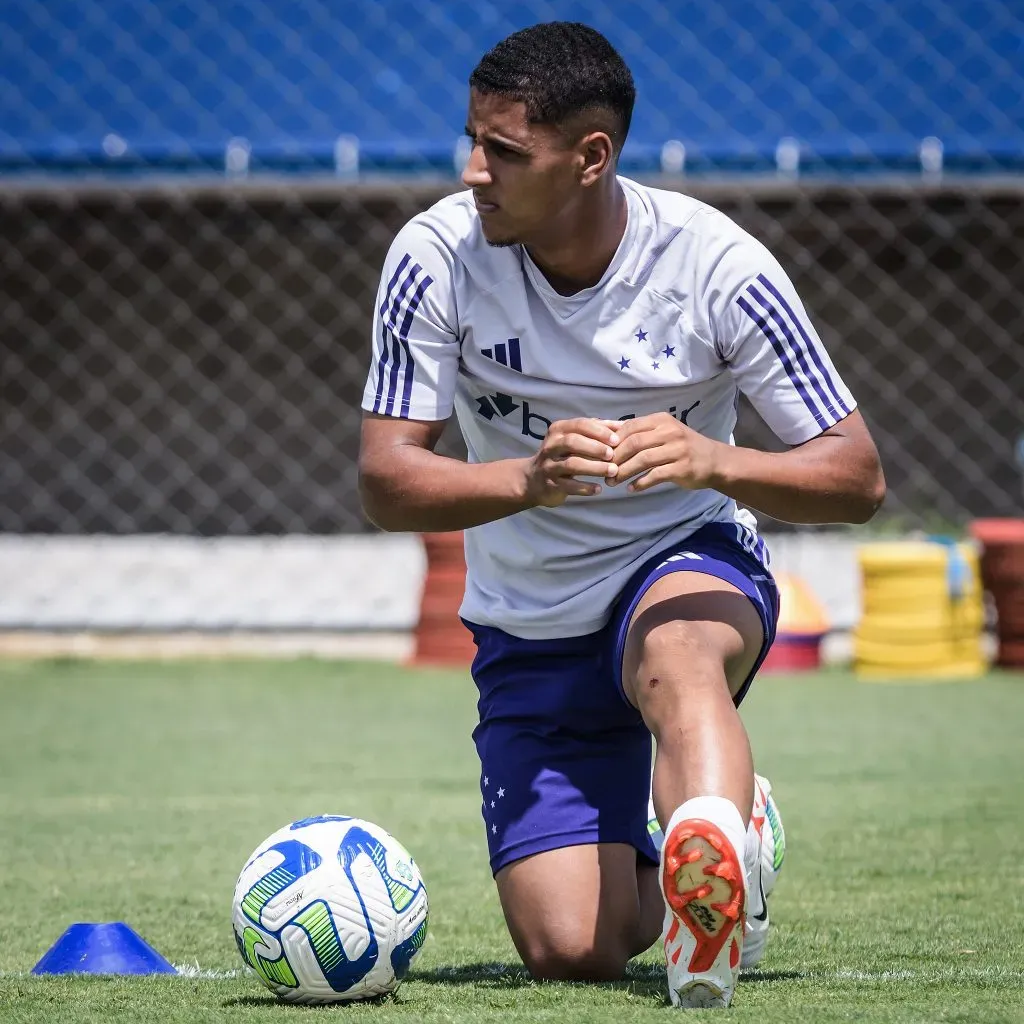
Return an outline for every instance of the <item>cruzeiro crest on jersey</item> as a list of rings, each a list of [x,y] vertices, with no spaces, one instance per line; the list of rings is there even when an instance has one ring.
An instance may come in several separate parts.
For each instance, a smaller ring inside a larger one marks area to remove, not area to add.
[[[649,340],[650,332],[640,325],[631,337],[640,348],[638,349],[632,346],[626,347],[615,361],[620,370],[637,370],[642,366],[657,371],[670,365],[670,361],[676,356],[677,346]]]

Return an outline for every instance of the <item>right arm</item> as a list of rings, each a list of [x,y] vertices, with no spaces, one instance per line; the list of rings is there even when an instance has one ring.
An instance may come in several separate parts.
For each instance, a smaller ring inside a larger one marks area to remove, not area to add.
[[[362,425],[359,464],[360,494],[364,510],[371,522],[385,531],[436,532],[464,530],[538,506],[558,506],[570,495],[591,495],[601,489],[598,484],[574,479],[578,475],[602,477],[615,472],[607,442],[613,437],[612,430],[595,419],[554,422],[535,457],[474,464],[442,456],[433,451],[444,429],[445,421],[428,422],[365,414]]]
[[[526,497],[526,476],[516,459],[477,465],[435,454],[434,449],[444,429],[445,421],[427,422],[365,414],[362,423],[359,462],[360,496],[365,514],[373,524],[386,531],[442,532],[460,530],[498,519],[530,507]]]
[[[460,361],[460,332],[455,283],[458,267],[452,249],[425,223],[417,217],[396,236],[384,266],[374,310],[371,363],[362,401],[364,411],[359,458],[359,488],[365,514],[383,530],[427,532],[464,530],[540,505],[560,505],[570,495],[596,494],[598,484],[574,479],[578,474],[601,478],[611,471],[610,428],[594,419],[553,423],[535,456],[484,463],[468,463],[438,455],[434,450],[453,408]]]

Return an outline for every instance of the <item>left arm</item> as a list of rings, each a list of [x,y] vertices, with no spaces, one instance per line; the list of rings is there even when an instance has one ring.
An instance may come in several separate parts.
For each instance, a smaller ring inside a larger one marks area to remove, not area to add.
[[[786,273],[766,248],[744,232],[736,232],[726,238],[693,287],[703,300],[698,307],[698,333],[710,344],[762,418],[789,450],[778,454],[742,448],[703,436],[665,413],[622,423],[614,460],[618,465],[617,483],[644,472],[631,486],[637,491],[667,480],[688,488],[711,488],[780,520],[798,523],[867,522],[885,497],[885,484],[878,453],[854,399],[833,364]]]
[[[856,409],[844,419],[818,435],[782,454],[729,445],[703,436],[664,412],[614,425],[619,440],[615,448],[616,476],[606,481],[614,486],[643,473],[628,486],[637,492],[668,481],[690,489],[711,488],[780,521],[808,524],[867,522],[881,504],[886,490],[878,453],[860,413]]]
[[[772,453],[725,445],[709,486],[780,521],[809,524],[867,522],[882,504],[887,490],[877,450],[859,411],[855,409],[849,416],[821,434],[786,452]]]

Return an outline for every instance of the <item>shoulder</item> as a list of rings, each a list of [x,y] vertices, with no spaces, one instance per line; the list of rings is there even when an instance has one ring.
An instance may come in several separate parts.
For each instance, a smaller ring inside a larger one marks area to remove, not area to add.
[[[621,179],[623,186],[629,189],[645,207],[656,236],[675,236],[685,243],[685,250],[696,263],[704,263],[718,259],[723,253],[758,254],[767,251],[761,243],[729,216],[708,203],[683,193],[645,186],[627,179]]]
[[[777,266],[767,247],[726,214],[706,202],[681,193],[652,188],[625,181],[647,208],[652,229],[648,245],[660,255],[671,256],[661,268],[661,286],[667,286],[666,275],[673,291],[680,290],[692,300],[698,301],[735,290],[739,285],[767,267]]]
[[[620,176],[619,181],[624,190],[635,200],[642,204],[649,222],[659,231],[669,231],[684,228],[705,205],[697,199],[682,193],[648,186]]]
[[[453,252],[463,246],[475,244],[480,231],[477,215],[469,192],[458,192],[444,197],[425,210],[417,214],[408,221],[396,236],[396,241],[400,239],[436,247],[447,248]]]

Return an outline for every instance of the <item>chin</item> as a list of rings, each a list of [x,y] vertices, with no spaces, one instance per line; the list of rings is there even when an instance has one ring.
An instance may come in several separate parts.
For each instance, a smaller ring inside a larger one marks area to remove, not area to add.
[[[515,245],[519,243],[519,239],[506,231],[503,232],[490,227],[481,219],[481,229],[486,242],[493,247],[507,247]]]
[[[520,243],[521,239],[507,230],[503,230],[493,223],[489,223],[486,217],[480,216],[479,219],[482,233],[486,242],[493,247],[509,247]]]
[[[485,234],[485,241],[492,247],[511,247],[520,244],[518,239],[511,237],[490,237]]]

